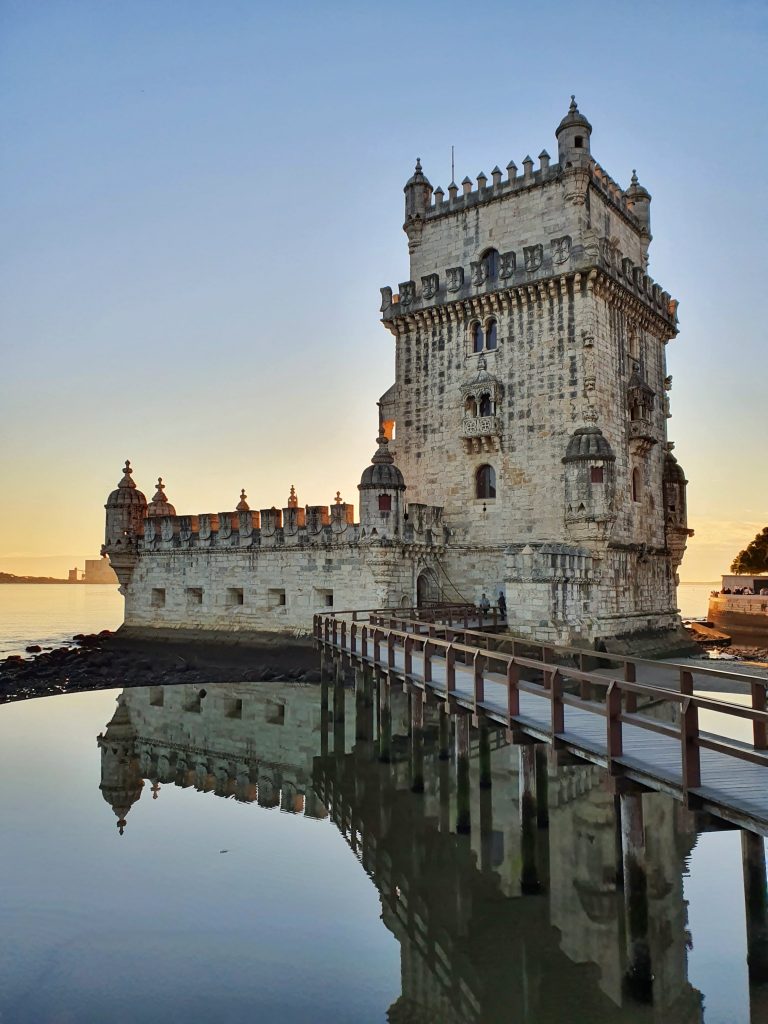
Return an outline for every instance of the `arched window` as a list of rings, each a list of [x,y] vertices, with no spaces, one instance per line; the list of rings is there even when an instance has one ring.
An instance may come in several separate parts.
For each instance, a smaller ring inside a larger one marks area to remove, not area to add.
[[[487,350],[495,350],[497,347],[497,321],[494,319],[490,319],[486,324],[485,336],[486,346]]]
[[[499,270],[499,253],[494,249],[490,249],[485,252],[481,258],[484,265],[486,281],[494,281],[497,279]]]
[[[478,413],[478,409],[476,399],[471,395],[466,397],[465,406],[465,412],[467,416],[476,417]]]
[[[479,409],[479,415],[485,417],[493,415],[493,404],[489,394],[485,393],[480,396]]]
[[[391,495],[387,494],[380,494],[378,497],[378,503],[379,511],[386,512],[390,512],[392,507],[391,502],[392,502]]]
[[[484,343],[484,334],[482,326],[479,322],[475,322],[472,326],[471,331],[473,350],[474,353],[479,353],[483,351]]]
[[[496,497],[496,476],[495,471],[492,466],[486,464],[481,466],[476,470],[475,477],[475,496],[479,499],[491,499]]]
[[[641,474],[639,468],[635,467],[632,472],[632,500],[636,502],[641,502],[642,487]]]

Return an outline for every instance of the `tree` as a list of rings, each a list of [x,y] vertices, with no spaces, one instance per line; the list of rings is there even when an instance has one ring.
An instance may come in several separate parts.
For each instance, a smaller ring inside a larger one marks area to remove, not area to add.
[[[737,574],[755,574],[768,572],[768,527],[765,527],[746,548],[739,553],[731,565],[731,572]]]

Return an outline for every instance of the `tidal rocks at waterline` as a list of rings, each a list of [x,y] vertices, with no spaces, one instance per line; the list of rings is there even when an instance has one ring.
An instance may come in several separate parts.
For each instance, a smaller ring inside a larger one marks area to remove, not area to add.
[[[77,692],[117,687],[163,685],[175,682],[210,684],[221,682],[253,682],[277,680],[312,681],[320,676],[311,668],[307,650],[293,653],[289,650],[273,664],[264,664],[258,653],[239,652],[236,658],[226,649],[220,652],[187,650],[182,654],[171,646],[162,649],[142,650],[139,646],[123,647],[114,645],[109,630],[98,634],[79,634],[73,638],[73,645],[47,650],[31,644],[25,650],[34,656],[26,659],[13,654],[0,661],[0,703],[68,692]]]

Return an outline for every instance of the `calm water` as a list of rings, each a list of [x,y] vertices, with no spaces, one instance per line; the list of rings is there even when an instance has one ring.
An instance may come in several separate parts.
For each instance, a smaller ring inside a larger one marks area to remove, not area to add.
[[[55,646],[77,633],[97,632],[102,629],[116,629],[123,619],[123,599],[114,584],[98,585],[0,585],[0,658],[12,654],[23,654],[25,646],[32,644]],[[678,591],[680,607],[683,615],[693,617],[706,615],[709,592],[717,586],[713,584],[682,584]]]
[[[57,646],[75,634],[97,632],[103,629],[116,629],[122,622],[124,601],[115,584],[71,585],[44,584],[38,585],[0,584],[0,658],[12,654],[23,654],[26,645]]]
[[[425,794],[410,792],[406,695],[393,693],[393,763],[383,764],[376,755],[374,709],[356,711],[351,690],[330,725],[317,687],[270,683],[209,686],[204,696],[192,685],[53,697],[0,707],[0,920],[0,1020],[5,1024],[68,1024],[204,1022],[479,1024],[747,1023],[767,1018],[763,993],[748,986],[739,832],[700,832],[703,822],[662,794],[643,796],[648,874],[647,939],[653,974],[653,1005],[640,1003],[627,986],[626,915],[617,876],[615,803],[602,772],[592,766],[548,767],[548,827],[521,827],[518,797],[519,749],[494,734],[491,789],[479,790],[476,756],[470,764],[471,834],[458,836],[454,762],[438,760],[430,731],[425,756]]]

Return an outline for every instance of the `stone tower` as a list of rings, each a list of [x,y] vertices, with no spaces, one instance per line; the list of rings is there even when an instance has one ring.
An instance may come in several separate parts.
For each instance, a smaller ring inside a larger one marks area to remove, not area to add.
[[[506,595],[511,628],[522,634],[569,643],[631,638],[635,650],[642,634],[657,648],[679,646],[676,601],[677,570],[688,538],[682,469],[669,461],[666,345],[677,333],[677,303],[648,274],[651,196],[633,173],[629,187],[623,190],[592,157],[592,127],[574,100],[556,130],[558,163],[542,150],[537,170],[526,155],[521,176],[513,161],[487,175],[434,191],[419,162],[404,190],[410,273],[397,292],[382,288],[382,320],[395,338],[396,381],[380,402],[393,441],[389,446],[408,485],[409,500],[443,505],[448,536],[443,568],[456,590],[473,599],[479,589]]]

